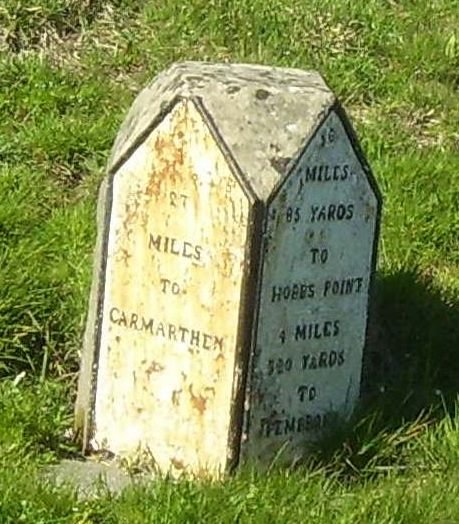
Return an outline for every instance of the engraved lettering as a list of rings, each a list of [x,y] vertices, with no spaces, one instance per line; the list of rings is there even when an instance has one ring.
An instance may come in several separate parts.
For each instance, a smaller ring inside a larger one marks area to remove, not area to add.
[[[223,337],[221,337],[213,336],[213,344],[215,349],[223,350]]]
[[[322,264],[326,263],[328,259],[328,249],[324,248],[319,249],[317,248],[311,248],[310,253],[311,251],[312,259],[312,263],[315,264],[319,262]]]
[[[164,324],[161,322],[159,322],[157,326],[155,335],[158,336],[162,336],[160,337],[165,338],[165,331]]]
[[[287,207],[286,216],[286,221],[289,223],[298,223],[300,220],[300,210],[297,206],[296,208],[291,207]]]
[[[313,298],[315,295],[315,285],[311,283],[306,283],[294,283],[289,285],[281,286],[272,286],[271,302],[276,302],[292,300],[303,300],[307,298]]]
[[[313,401],[316,397],[317,395],[317,391],[315,386],[311,385],[302,385],[297,388],[297,392],[299,397],[300,402],[309,402]]]
[[[298,191],[302,190],[306,184],[318,182],[344,182],[350,180],[353,175],[353,172],[348,164],[336,164],[332,165],[324,164],[308,165],[300,167],[299,187]]]
[[[340,331],[340,320],[328,320],[323,322],[304,323],[296,325],[295,330],[295,336],[294,334],[295,341],[302,340],[307,340],[334,337],[338,336]]]
[[[151,335],[153,335],[153,320],[152,318],[148,319],[148,322],[143,316],[142,318],[142,331],[150,332]]]
[[[265,417],[260,419],[260,433],[262,437],[279,436],[283,436],[296,433],[303,433],[320,429],[327,425],[327,419],[325,414],[308,414],[310,413],[300,416],[288,416],[283,418]]]
[[[325,147],[326,146],[331,145],[335,142],[336,136],[336,132],[334,128],[331,128],[320,134],[320,143],[321,147]]]
[[[192,259],[197,261],[201,260],[201,258],[203,247],[189,242],[166,236],[158,235],[154,236],[151,232],[149,236],[148,247],[151,249],[161,252]]]
[[[157,235],[156,237],[152,234],[150,234],[149,241],[149,248],[156,248],[156,250],[160,251],[161,249],[161,235]]]
[[[125,311],[122,311],[117,323],[120,325],[124,326],[122,327],[127,327],[127,321],[126,316],[124,312]]]
[[[180,286],[177,282],[173,282],[168,279],[164,278],[162,278],[161,280],[160,278],[161,289],[162,293],[171,293],[174,295],[176,295],[180,294],[181,290]]]
[[[192,329],[191,331],[190,344],[193,346],[199,347],[200,337],[200,332]]]
[[[282,344],[284,344],[286,339],[286,334],[284,329],[282,329],[279,334],[279,338],[280,338]]]
[[[180,328],[178,328],[181,334],[181,342],[185,342],[187,336],[189,331],[188,329],[181,326],[178,327]]]
[[[131,329],[138,329],[137,326],[138,315],[134,313],[131,316],[129,327]]]
[[[293,433],[295,430],[295,418],[293,417],[290,419],[286,419],[285,422],[285,431],[288,435],[288,433]]]
[[[211,343],[212,341],[212,336],[209,335],[205,333],[203,335],[203,349],[209,350],[212,349]]]
[[[338,280],[333,279],[325,280],[323,288],[323,297],[339,295],[359,294],[363,289],[363,277],[350,277]]]
[[[161,280],[160,278],[161,289],[162,293],[166,293],[169,285],[170,285],[170,280],[163,278]]]
[[[172,191],[169,193],[170,201],[170,205],[174,207],[178,207],[181,205],[182,208],[186,208],[186,204],[188,199],[188,196],[184,194],[179,193],[181,194],[174,192],[176,191]]]
[[[168,324],[168,339],[176,341],[176,333],[177,329],[175,325],[171,324]]]
[[[119,317],[119,311],[116,307],[112,307],[110,310],[110,314],[109,312],[111,322],[116,323],[118,323]]]
[[[183,252],[181,253],[177,245],[177,239],[173,238],[171,240],[171,245],[170,252],[175,255],[179,255],[182,254],[182,256],[186,257],[185,253],[187,242],[184,242],[183,247]]]
[[[331,369],[335,367],[340,367],[344,364],[345,360],[344,350],[335,351],[334,349],[330,351],[324,351],[319,353],[318,356],[309,353],[305,354],[301,357],[301,367],[303,370],[318,369]]]
[[[315,205],[311,205],[311,213],[310,218],[311,222],[330,221],[328,222],[335,221],[351,220],[354,215],[354,204],[349,204],[337,203],[339,204]]]
[[[109,314],[110,322],[118,326],[131,330],[141,331],[155,337],[185,344],[195,348],[211,351],[223,351],[224,347],[224,337],[219,336],[201,331],[197,329],[191,329],[186,327],[144,316],[134,312],[128,313],[116,307],[111,307]]]
[[[291,358],[278,358],[276,359],[270,359],[268,362],[268,375],[278,374],[282,374],[282,373],[291,371],[293,366],[293,362]]]
[[[186,258],[191,258],[193,255],[193,246],[192,244],[188,242],[184,242],[183,247],[183,256]]]

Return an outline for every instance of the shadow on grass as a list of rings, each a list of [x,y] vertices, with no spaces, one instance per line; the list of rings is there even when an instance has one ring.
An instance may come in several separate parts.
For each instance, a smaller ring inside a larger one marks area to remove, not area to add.
[[[381,276],[376,280],[363,368],[361,405],[350,422],[339,427],[334,427],[319,445],[313,461],[337,471],[335,466],[347,477],[377,473],[391,468],[402,467],[405,461],[406,443],[424,432],[427,427],[444,417],[446,413],[455,415],[459,390],[459,302],[436,287],[431,279],[413,271],[404,271],[389,275]]]
[[[414,272],[405,271],[382,277],[376,281],[374,304],[371,313],[371,320],[364,364],[363,383],[363,404],[368,410],[374,405],[384,409],[387,422],[398,423],[416,419],[421,411],[435,412],[437,407],[441,407],[442,415],[445,408],[452,414],[459,391],[459,302],[441,292],[431,280]]]

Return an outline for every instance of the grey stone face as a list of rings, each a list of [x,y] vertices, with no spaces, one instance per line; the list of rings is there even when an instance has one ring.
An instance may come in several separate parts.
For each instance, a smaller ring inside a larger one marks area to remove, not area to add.
[[[371,277],[374,269],[381,197],[344,113],[318,73],[258,66],[191,63],[176,64],[158,76],[136,99],[116,139],[99,202],[99,231],[94,277],[83,353],[75,422],[85,447],[105,448],[117,454],[148,456],[163,473],[219,476],[239,462],[270,464],[275,456],[288,463],[302,456],[307,443],[316,440],[335,417],[348,417],[358,399]]]

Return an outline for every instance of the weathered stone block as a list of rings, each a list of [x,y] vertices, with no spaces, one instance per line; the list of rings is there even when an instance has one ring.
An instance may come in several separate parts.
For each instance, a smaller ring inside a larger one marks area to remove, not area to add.
[[[76,424],[85,446],[104,448],[121,455],[147,453],[162,472],[219,475],[240,462],[270,463],[277,454],[284,463],[303,455],[307,443],[319,438],[334,414],[347,418],[358,400],[362,358],[367,322],[368,295],[374,269],[380,209],[380,195],[347,119],[336,98],[317,73],[258,66],[180,63],[161,74],[137,97],[115,142],[99,201],[99,236],[76,408]]]

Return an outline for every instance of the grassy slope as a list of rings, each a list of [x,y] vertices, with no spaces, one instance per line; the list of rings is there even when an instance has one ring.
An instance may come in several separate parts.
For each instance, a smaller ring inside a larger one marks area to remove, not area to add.
[[[0,387],[0,522],[267,522],[297,522],[309,519],[314,522],[454,522],[459,520],[458,486],[459,434],[454,408],[459,388],[459,305],[459,5],[457,0],[428,2],[257,0],[129,1],[5,0],[0,9],[0,375],[5,378]],[[94,214],[96,190],[111,143],[124,114],[139,89],[158,71],[179,59],[243,61],[319,69],[349,110],[382,190],[385,203],[377,293],[379,317],[390,352],[389,372],[376,377],[384,390],[343,433],[344,442],[330,443],[317,455],[317,463],[299,471],[256,478],[246,472],[222,486],[161,483],[145,492],[133,490],[114,501],[103,495],[98,502],[78,503],[73,494],[35,482],[36,465],[65,451],[62,434],[69,421],[78,350],[84,319],[95,230]],[[15,387],[11,379],[23,371],[27,377]]]

